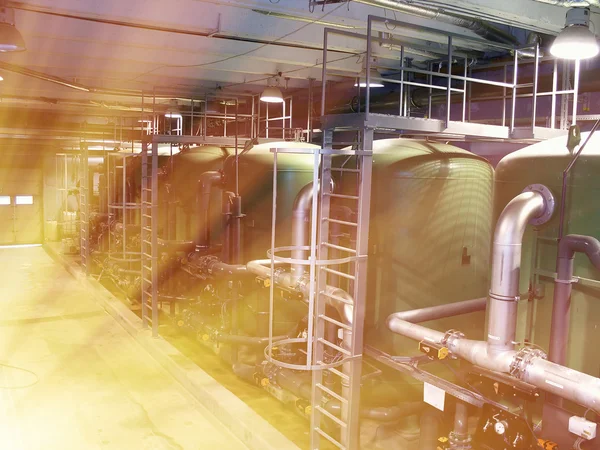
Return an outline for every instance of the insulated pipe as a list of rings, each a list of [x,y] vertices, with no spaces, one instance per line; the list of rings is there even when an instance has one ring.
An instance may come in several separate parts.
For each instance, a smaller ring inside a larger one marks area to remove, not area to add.
[[[414,5],[407,2],[400,2],[397,0],[355,0],[359,3],[383,8],[433,20],[435,20],[471,30],[476,34],[483,38],[494,42],[511,45],[518,44],[518,41],[511,35],[495,27],[480,20],[465,17],[455,14],[449,13],[440,8],[428,8]]]
[[[510,201],[501,214],[497,223],[494,236],[491,275],[488,336],[489,350],[493,353],[498,353],[513,349],[516,337],[517,308],[519,297],[519,283],[522,242],[523,235],[528,223],[533,220],[548,214],[548,209],[553,210],[554,203],[547,201],[541,192],[534,190],[529,190],[520,194]]]
[[[199,228],[196,245],[198,249],[207,249],[210,245],[210,199],[213,186],[216,186],[222,182],[222,174],[217,171],[208,171],[201,174],[198,183],[198,187],[196,199],[196,204],[199,224]]]
[[[570,302],[572,290],[574,258],[575,253],[584,253],[595,267],[600,270],[600,242],[592,237],[580,235],[568,235],[559,240],[556,266],[557,270],[557,276],[555,280],[549,352],[549,361],[562,365],[566,365],[566,355],[569,332],[570,310]]]

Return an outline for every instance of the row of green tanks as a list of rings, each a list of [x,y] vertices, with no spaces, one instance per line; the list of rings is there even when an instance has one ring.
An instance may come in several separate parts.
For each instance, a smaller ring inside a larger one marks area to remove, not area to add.
[[[398,355],[415,354],[415,345],[385,329],[385,319],[391,313],[486,296],[488,287],[489,254],[492,229],[492,197],[493,169],[486,160],[452,145],[411,139],[385,139],[374,141],[374,147],[369,246],[369,277],[367,301],[366,342],[387,352]],[[273,182],[273,154],[270,148],[317,148],[309,144],[298,142],[263,143],[238,156],[238,191],[242,199],[242,262],[266,258],[271,245]],[[186,223],[185,239],[192,239],[194,227],[198,225],[190,205],[194,203],[197,178],[202,171],[213,170],[222,164],[225,191],[236,192],[235,156],[230,149],[226,157],[221,148],[201,147],[175,157],[177,167],[173,191],[177,193],[179,213],[177,223]],[[291,223],[294,200],[301,188],[312,181],[314,158],[312,154],[279,153],[277,157],[277,191],[276,246],[291,245]],[[431,325],[437,328],[459,328],[473,337],[483,337],[484,313],[475,313],[460,319],[441,320]],[[221,190],[214,190],[210,213],[211,240],[216,244],[222,221],[220,202]],[[356,174],[335,171],[335,191],[342,194],[354,192],[356,184]],[[333,202],[332,213],[344,213],[353,203]],[[351,229],[341,229],[342,239],[353,240]],[[348,164],[347,158],[339,157],[332,165]]]

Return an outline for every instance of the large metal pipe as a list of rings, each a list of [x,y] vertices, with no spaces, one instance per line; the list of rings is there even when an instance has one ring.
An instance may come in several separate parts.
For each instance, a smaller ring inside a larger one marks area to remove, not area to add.
[[[406,321],[414,324],[418,323],[461,315],[485,310],[487,305],[487,297],[475,299],[430,307],[394,313],[388,317],[388,321],[397,319]]]
[[[600,242],[592,237],[580,235],[566,235],[559,241],[556,267],[557,275],[555,281],[549,351],[548,357],[550,361],[561,365],[566,365],[566,355],[569,332],[570,310],[570,303],[572,290],[574,258],[576,253],[584,253],[595,267],[600,270]]]
[[[312,206],[313,194],[313,184],[311,181],[301,189],[294,200],[293,210],[292,231],[292,245],[295,247],[290,254],[293,259],[305,260],[307,251],[299,248],[308,245],[307,224],[309,220]],[[302,264],[292,264],[291,271],[293,277],[297,280],[301,278],[305,272],[305,266]]]
[[[455,331],[443,333],[399,319],[394,314],[387,318],[390,330],[418,341],[424,340],[446,346],[452,354],[484,368],[503,373],[508,373],[557,396],[572,401],[597,412],[600,411],[600,379],[585,374],[546,360],[542,351],[525,347],[517,352],[513,350],[513,342],[508,340],[514,331],[513,321],[516,317],[511,308],[505,306],[516,304],[519,280],[521,242],[525,225],[533,219],[535,225],[550,219],[554,206],[554,200],[547,188],[540,186],[531,186],[507,205],[499,220],[495,236],[492,275],[492,287],[490,291],[490,330],[497,330],[498,335],[493,337],[486,342],[465,339],[463,334]],[[589,252],[595,263],[600,263],[600,253],[596,243],[587,239],[573,239],[573,248],[568,249],[566,244],[561,255],[568,258],[575,247]],[[510,330],[499,330],[499,324],[503,324]],[[499,342],[498,336],[504,336],[505,341]],[[499,305],[492,310],[495,303]]]
[[[210,200],[213,187],[222,183],[222,174],[217,171],[208,171],[201,174],[198,181],[198,187],[196,199],[196,204],[198,217],[199,227],[196,243],[197,249],[207,249],[210,245]]]
[[[546,218],[546,220],[553,214],[554,202],[549,190],[542,186],[535,185],[529,188],[509,202],[499,217],[494,234],[490,291],[488,341],[491,353],[498,353],[513,349],[516,336],[516,329],[522,242],[523,235],[528,224],[531,220]]]
[[[442,22],[468,29],[483,38],[487,40],[504,44],[514,45],[519,44],[515,37],[491,25],[480,20],[470,18],[447,12],[440,8],[430,8],[419,6],[405,2],[400,2],[396,0],[355,0],[359,3],[379,7],[412,15]]]

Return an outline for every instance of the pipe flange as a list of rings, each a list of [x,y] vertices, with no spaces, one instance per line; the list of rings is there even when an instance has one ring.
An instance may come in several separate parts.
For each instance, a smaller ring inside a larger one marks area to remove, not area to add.
[[[550,189],[545,186],[541,184],[533,184],[526,187],[523,192],[536,192],[542,195],[544,202],[545,207],[543,213],[539,216],[530,220],[530,225],[538,226],[547,223],[551,218],[554,212],[556,202],[554,197]]]
[[[440,343],[446,347],[447,347],[452,344],[453,341],[457,339],[461,339],[465,338],[465,334],[457,330],[451,329],[445,333],[445,334]]]
[[[465,435],[460,435],[452,431],[449,435],[450,449],[455,450],[472,450],[471,440],[472,442],[471,436],[467,434]]]
[[[522,378],[528,367],[531,363],[533,359],[538,358],[547,359],[547,355],[543,350],[530,347],[522,347],[517,353],[511,363],[509,371],[511,375],[518,378]]]

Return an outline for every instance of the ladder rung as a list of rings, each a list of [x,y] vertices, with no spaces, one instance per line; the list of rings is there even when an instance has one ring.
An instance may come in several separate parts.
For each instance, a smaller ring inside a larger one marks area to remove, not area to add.
[[[147,253],[142,253],[142,257],[143,256],[147,258],[152,258],[152,255]]]
[[[334,368],[329,368],[328,371],[336,375],[345,381],[349,382],[349,376],[339,371],[338,369]]]
[[[153,190],[150,188],[142,188],[142,191],[146,191],[150,192]]]
[[[324,195],[335,198],[347,199],[354,200],[358,200],[359,198],[359,196],[347,195],[343,194],[327,193],[322,194]]]
[[[349,172],[356,173],[360,172],[360,169],[344,168],[336,168],[332,167],[331,170],[331,171],[344,172]]]
[[[142,227],[142,230],[147,232],[151,232],[152,231],[151,227]]]
[[[332,269],[324,267],[321,267],[321,270],[325,271],[325,272],[340,276],[346,278],[350,280],[355,280],[355,276],[351,275]]]
[[[343,397],[340,395],[334,392],[320,383],[318,383],[314,386],[319,389],[341,402],[341,403],[348,404],[348,400]]]
[[[337,219],[327,218],[322,219],[325,221],[328,221],[332,223],[333,223],[355,227],[359,226],[358,225],[357,223],[339,220]]]
[[[152,294],[151,293],[147,291],[143,291],[144,294],[148,297],[152,297]]]
[[[347,350],[323,338],[318,338],[317,341],[329,347],[334,349],[343,354],[347,356],[351,355],[350,351]]]
[[[341,450],[345,450],[345,447],[340,443],[332,437],[326,433],[318,427],[314,429],[319,433],[319,434]]]
[[[335,416],[327,411],[319,405],[318,405],[314,408],[316,409],[321,413],[328,417],[330,419],[341,427],[346,429],[347,425],[347,424],[340,419]]]
[[[335,294],[330,294],[325,291],[321,291],[320,294],[333,299],[342,303],[350,305],[353,305],[353,301],[348,299],[334,295]]]
[[[143,240],[142,242],[146,244],[151,246],[152,244],[152,242],[147,240]]]
[[[336,325],[339,327],[349,331],[352,331],[352,327],[348,325],[338,321],[330,317],[323,314],[322,314],[318,316],[318,317],[328,322]]]
[[[152,270],[152,268],[147,266],[143,266],[144,271],[145,270],[150,271]]]
[[[143,277],[143,281],[149,284],[153,283],[152,282],[151,280],[144,278]]]
[[[357,252],[356,250],[349,248],[333,244],[332,244],[328,242],[322,242],[322,245],[326,246],[326,247],[343,251],[350,253],[356,254]]]

